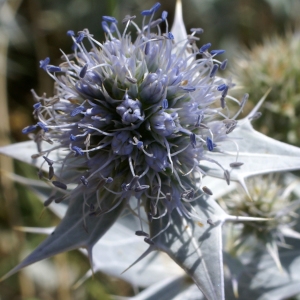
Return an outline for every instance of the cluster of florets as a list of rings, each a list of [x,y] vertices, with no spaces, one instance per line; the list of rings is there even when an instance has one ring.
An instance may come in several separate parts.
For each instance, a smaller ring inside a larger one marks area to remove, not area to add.
[[[216,56],[222,54],[223,50],[209,50],[210,44],[203,45],[200,49],[196,47],[197,35],[202,33],[202,29],[192,29],[191,34],[183,40],[174,40],[173,34],[168,31],[167,12],[163,12],[160,18],[154,20],[154,15],[161,5],[157,3],[149,10],[143,11],[144,21],[140,29],[134,21],[135,16],[126,16],[122,22],[125,29],[120,33],[116,19],[112,17],[103,17],[102,27],[106,34],[106,42],[99,43],[86,29],[75,35],[73,31],[67,31],[73,42],[73,53],[69,55],[63,53],[64,62],[58,66],[51,65],[48,57],[39,64],[55,81],[56,92],[54,97],[50,98],[35,96],[34,114],[38,120],[37,124],[25,128],[23,132],[28,133],[39,130],[35,137],[39,151],[38,155],[43,156],[49,167],[49,179],[56,188],[67,189],[68,184],[78,184],[74,190],[60,198],[51,197],[47,204],[54,200],[61,201],[75,193],[83,193],[83,211],[90,211],[88,217],[94,217],[109,211],[133,196],[137,198],[139,206],[147,206],[149,221],[155,218],[160,218],[176,209],[179,214],[188,218],[195,217],[189,203],[199,198],[203,193],[212,194],[208,187],[201,187],[201,179],[204,172],[200,166],[201,160],[208,160],[223,169],[225,178],[229,184],[230,172],[209,157],[210,151],[219,151],[221,143],[228,139],[228,134],[237,126],[236,115],[232,118],[226,104],[228,99],[238,102],[241,111],[246,98],[240,102],[227,95],[231,83],[217,76],[218,69],[225,70],[228,60],[220,61],[216,60]],[[137,32],[137,37],[133,42],[128,29],[132,25]],[[41,148],[41,140],[54,144],[52,148],[45,149]],[[166,33],[162,33],[159,24],[165,21]],[[52,159],[55,152],[66,153],[56,159]]]
[[[281,182],[283,177],[276,173],[277,179],[274,175],[259,176],[251,178],[247,181],[247,186],[251,194],[251,199],[248,195],[242,196],[242,194],[235,191],[227,195],[220,203],[229,214],[241,216],[249,216],[256,215],[269,221],[251,221],[240,223],[235,229],[234,235],[235,239],[235,248],[239,248],[244,247],[248,248],[259,247],[263,244],[269,244],[273,241],[282,246],[286,246],[284,236],[293,237],[297,238],[291,234],[293,225],[295,227],[298,216],[296,212],[299,208],[300,204],[300,200],[295,200],[292,193],[298,182],[293,182],[285,188]]]

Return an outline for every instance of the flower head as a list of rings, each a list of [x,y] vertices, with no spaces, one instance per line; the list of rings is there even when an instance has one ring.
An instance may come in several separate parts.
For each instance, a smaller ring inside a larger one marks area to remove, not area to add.
[[[102,27],[106,34],[106,41],[100,44],[86,28],[76,36],[73,31],[67,31],[73,42],[73,54],[63,54],[64,62],[57,66],[50,65],[49,57],[41,61],[40,66],[55,80],[55,96],[50,98],[34,96],[36,101],[35,108],[36,124],[26,127],[23,132],[28,133],[40,130],[35,137],[40,153],[52,169],[49,178],[56,188],[66,189],[68,184],[76,184],[76,188],[59,201],[82,193],[83,212],[89,210],[89,218],[111,211],[122,203],[127,203],[132,196],[138,198],[138,206],[144,206],[148,212],[150,222],[154,218],[161,218],[175,210],[182,216],[198,218],[192,211],[189,202],[196,200],[207,191],[212,192],[207,188],[201,189],[197,183],[205,173],[200,164],[203,159],[215,163],[209,156],[210,151],[218,151],[220,144],[228,139],[228,135],[235,127],[237,122],[231,118],[226,103],[228,90],[231,86],[227,81],[217,76],[218,72],[226,67],[226,63],[216,60],[216,56],[222,54],[223,50],[213,50],[209,53],[210,43],[199,48],[195,45],[202,30],[193,29],[191,34],[183,40],[174,40],[173,34],[168,32],[167,13],[163,12],[161,18],[154,19],[160,5],[156,4],[149,10],[141,12],[144,17],[142,28],[134,22],[134,17],[126,16],[123,21],[124,29],[121,33],[116,19],[107,16],[103,17]],[[40,143],[45,140],[54,145],[45,151]],[[133,41],[129,30],[130,26],[137,30],[137,38]],[[64,154],[49,163],[49,158],[56,151]],[[166,32],[162,33],[159,25],[166,21]],[[229,184],[229,172],[224,169],[224,176]],[[223,168],[218,162],[218,167]]]

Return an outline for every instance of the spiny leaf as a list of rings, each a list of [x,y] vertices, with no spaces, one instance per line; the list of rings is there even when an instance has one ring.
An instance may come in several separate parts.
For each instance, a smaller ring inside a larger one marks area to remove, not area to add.
[[[92,249],[95,244],[106,232],[113,224],[122,211],[124,206],[127,203],[122,203],[116,207],[113,211],[97,216],[89,216],[87,210],[83,211],[83,200],[81,196],[76,196],[71,201],[65,217],[50,236],[43,242],[26,258],[17,266],[4,276],[1,280],[3,280],[17,272],[22,268],[43,259],[48,258],[59,253],[83,247],[88,250],[90,261],[92,266]]]
[[[222,236],[221,227],[225,220],[227,215],[212,198],[208,198],[207,200],[201,199],[192,204],[201,220],[197,222],[190,220],[186,221],[186,219],[178,214],[177,211],[173,211],[172,216],[171,226],[156,238],[154,238],[155,247],[165,252],[190,275],[207,299],[219,300],[224,298],[222,250]],[[167,220],[153,220],[150,225],[153,236],[166,226]],[[211,219],[213,225],[207,224],[208,219]]]
[[[239,149],[238,160],[244,163],[241,167],[232,169],[230,172],[230,178],[231,180],[240,182],[245,187],[244,179],[250,176],[275,172],[291,170],[296,170],[300,168],[300,149],[296,147],[277,141],[262,134],[254,130],[249,120],[247,118],[240,121],[239,125],[231,135],[232,138],[237,142]],[[237,152],[234,146],[228,144],[224,147],[225,153],[212,152],[211,157],[222,165],[226,167],[236,159]],[[224,178],[224,172],[222,169],[214,167],[211,163],[204,161],[200,165],[208,168],[207,173],[208,175],[220,178]]]
[[[36,167],[40,167],[44,161],[42,155],[32,159],[32,155],[34,158],[38,153],[37,144],[33,141],[25,141],[27,142],[22,142],[0,147],[0,153],[21,161]],[[60,150],[55,150],[57,151],[52,151],[48,157],[53,160],[64,157],[67,153]],[[46,151],[46,150],[54,147],[54,145],[51,145],[43,141],[42,146],[42,150]],[[48,165],[44,163],[42,170],[48,171]],[[56,166],[54,163],[54,169]]]

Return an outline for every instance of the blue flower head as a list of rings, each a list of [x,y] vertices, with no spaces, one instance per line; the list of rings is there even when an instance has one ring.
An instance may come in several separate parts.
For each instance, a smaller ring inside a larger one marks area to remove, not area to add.
[[[107,39],[101,44],[86,29],[75,35],[73,31],[67,31],[74,44],[72,55],[63,54],[64,61],[57,67],[49,65],[50,59],[41,60],[40,65],[55,81],[56,92],[54,97],[48,98],[35,96],[38,103],[35,113],[38,123],[25,128],[23,132],[27,133],[39,130],[36,140],[40,154],[44,156],[46,163],[55,151],[61,153],[58,159],[51,161],[51,180],[55,188],[67,189],[67,185],[77,185],[62,200],[82,195],[83,210],[85,218],[93,218],[111,211],[135,197],[138,201],[138,206],[144,208],[152,218],[160,219],[174,211],[188,218],[197,218],[189,203],[198,199],[204,193],[212,194],[207,187],[201,188],[201,179],[205,171],[201,167],[201,161],[206,160],[215,163],[209,156],[212,151],[217,151],[220,144],[228,139],[228,134],[236,127],[236,121],[230,118],[229,110],[226,104],[228,89],[230,85],[227,80],[217,76],[225,68],[223,63],[214,57],[223,53],[220,49],[209,52],[210,44],[206,44],[199,48],[195,45],[199,37],[195,36],[204,30],[195,30],[183,40],[176,40],[176,36],[168,31],[167,13],[163,12],[161,18],[154,19],[161,4],[157,3],[149,10],[143,11],[143,24],[140,28],[134,21],[134,17],[126,16],[120,26],[114,17],[104,16],[102,24]],[[43,149],[42,139],[54,144],[52,148]],[[217,164],[224,172],[225,179],[229,184],[229,172]],[[137,38],[132,42],[130,28],[137,32]],[[166,21],[166,32],[162,32],[159,24]],[[151,236],[144,241],[151,243],[156,237]]]

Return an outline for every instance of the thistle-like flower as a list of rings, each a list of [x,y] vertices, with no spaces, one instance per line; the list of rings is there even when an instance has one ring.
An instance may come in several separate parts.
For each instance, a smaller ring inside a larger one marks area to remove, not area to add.
[[[232,231],[234,238],[232,244],[228,238],[227,249],[233,256],[239,255],[247,251],[259,251],[266,247],[268,251],[273,258],[278,267],[281,269],[277,246],[288,247],[285,241],[285,237],[295,238],[300,239],[300,234],[292,229],[296,224],[299,217],[296,212],[300,206],[300,200],[295,198],[292,193],[298,184],[298,180],[293,180],[285,189],[283,183],[284,176],[259,176],[249,179],[247,186],[252,197],[251,199],[247,196],[242,197],[240,192],[235,191],[225,196],[220,203],[223,208],[230,214],[241,216],[258,216],[267,219],[268,222],[249,221],[238,224],[232,224]]]
[[[56,188],[66,190],[70,183],[77,186],[62,197],[51,196],[46,205],[55,199],[56,203],[82,194],[82,208],[85,226],[86,218],[93,218],[112,211],[120,205],[126,203],[134,196],[138,202],[138,208],[145,207],[149,220],[161,218],[175,210],[182,216],[189,218],[197,218],[189,203],[196,200],[204,193],[212,194],[206,186],[201,189],[201,177],[206,172],[199,167],[202,160],[217,163],[208,156],[211,151],[218,151],[220,144],[228,139],[228,135],[236,126],[236,114],[232,120],[226,105],[228,88],[232,85],[217,75],[218,70],[226,68],[227,60],[221,62],[214,58],[224,50],[210,50],[211,44],[204,44],[200,49],[196,47],[197,34],[202,33],[202,29],[192,29],[191,34],[182,40],[174,40],[173,34],[168,31],[167,12],[163,11],[160,18],[153,19],[161,4],[157,3],[149,10],[143,11],[143,24],[141,28],[134,22],[135,16],[126,16],[121,23],[126,28],[120,33],[117,20],[113,17],[103,16],[102,27],[106,34],[105,43],[99,43],[87,29],[79,32],[77,36],[72,30],[67,33],[73,41],[73,54],[62,54],[64,62],[57,66],[51,65],[49,58],[40,61],[40,65],[55,81],[55,94],[52,98],[40,97],[33,93],[35,99],[34,114],[37,120],[36,124],[24,128],[23,133],[35,133],[34,137],[39,151],[36,156],[43,156],[49,167],[48,178]],[[218,163],[224,172],[224,177],[229,184],[231,174]],[[132,26],[137,32],[137,37],[133,42],[129,30]],[[42,140],[54,145],[43,150]],[[166,33],[162,33],[159,25],[164,21],[166,26]],[[145,242],[152,243],[155,236],[145,238]],[[147,235],[141,228],[136,234]],[[53,153],[59,153],[59,158],[53,159]],[[241,110],[245,101],[241,101]],[[200,181],[200,186],[195,184]]]

